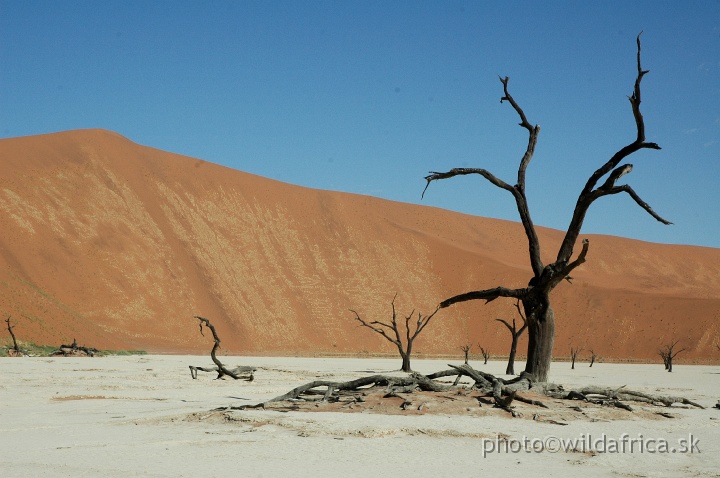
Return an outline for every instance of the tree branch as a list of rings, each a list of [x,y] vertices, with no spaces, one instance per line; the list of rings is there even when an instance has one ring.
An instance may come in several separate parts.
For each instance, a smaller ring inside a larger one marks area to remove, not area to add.
[[[562,278],[570,280],[569,274],[576,268],[580,265],[586,261],[586,257],[589,249],[589,239],[585,238],[582,242],[582,249],[576,260],[565,266],[562,273]],[[561,279],[558,279],[558,283]]]
[[[636,38],[637,48],[637,76],[635,82],[632,96],[629,98],[632,106],[632,109],[637,128],[637,136],[636,143],[643,143],[645,140],[644,121],[640,111],[641,95],[641,91],[640,84],[645,74],[649,72],[649,70],[642,70],[641,61],[641,43],[640,38],[642,34],[642,30]]]
[[[640,110],[641,98],[641,80],[649,70],[643,70],[641,64],[641,46],[640,37],[642,33],[637,36],[637,73],[632,94],[629,98],[636,126],[637,134],[635,141],[618,150],[611,158],[590,176],[578,199],[572,218],[565,237],[557,255],[557,262],[568,261],[571,256],[587,212],[591,204],[600,197],[621,192],[628,192],[635,201],[656,219],[665,224],[671,224],[656,214],[646,203],[639,198],[629,186],[614,186],[617,180],[632,170],[632,165],[629,164],[617,167],[624,159],[641,149],[662,149],[655,143],[645,141],[645,124]],[[610,174],[604,184],[595,190],[598,181],[609,172]]]
[[[431,171],[425,178],[427,183],[422,193],[421,198],[423,198],[426,191],[432,181],[446,179],[462,175],[478,174],[482,176],[494,185],[510,192],[514,195],[515,191],[513,187],[495,176],[487,170],[479,168],[454,168],[446,172],[437,172]]]
[[[501,180],[485,169],[475,168],[455,168],[445,173],[431,172],[425,178],[427,183],[421,197],[422,197],[432,181],[449,178],[460,175],[479,174],[496,186],[510,192],[514,197],[519,215],[527,237],[531,265],[536,277],[539,277],[543,269],[543,264],[541,258],[539,240],[536,233],[525,194],[525,181],[527,168],[533,156],[540,129],[537,125],[533,127],[528,121],[523,111],[510,94],[508,88],[509,77],[500,78],[505,93],[500,102],[508,101],[520,117],[521,121],[520,126],[528,130],[529,134],[527,148],[520,162],[518,170],[517,183],[513,186]]]
[[[527,293],[528,289],[524,288],[520,289],[510,289],[503,287],[495,287],[497,288],[470,292],[458,295],[445,300],[440,303],[439,308],[444,308],[459,302],[481,299],[486,301],[486,303],[490,302],[500,297],[510,297],[518,299],[522,299]]]
[[[355,314],[355,319],[363,326],[368,328],[381,335],[389,341],[399,347],[401,346],[399,340],[395,340],[387,334],[385,330],[378,327],[375,327],[371,324],[378,324],[390,328],[392,331],[392,327],[390,325],[375,321],[369,323],[362,319],[356,311],[350,309],[350,313],[351,312]]]
[[[518,335],[522,333],[527,327],[527,321],[522,310],[520,306],[520,300],[517,300],[514,306],[518,312],[519,315],[523,321],[523,325],[519,331],[518,330]]]
[[[666,225],[671,225],[673,223],[663,218],[656,213],[649,204],[642,200],[630,185],[622,185],[620,186],[616,186],[607,190],[603,190],[601,194],[598,197],[606,195],[611,195],[625,192],[643,209],[659,222]]]
[[[433,313],[428,316],[425,316],[422,320],[420,312],[418,312],[418,319],[416,332],[412,336],[411,340],[414,340],[424,328],[428,325],[430,321],[440,308],[439,305],[433,312]]]
[[[508,322],[501,318],[496,318],[496,321],[498,321],[502,323],[509,329],[512,334],[514,334],[516,329],[514,321],[512,327]]]
[[[500,78],[501,83],[503,84],[504,94],[500,101],[507,101],[511,104],[513,108],[521,118],[520,126],[528,130],[529,135],[527,147],[518,169],[518,178],[517,185],[524,197],[526,171],[534,153],[540,129],[538,125],[534,127],[530,124],[526,117],[524,112],[510,94],[508,88],[509,77]]]

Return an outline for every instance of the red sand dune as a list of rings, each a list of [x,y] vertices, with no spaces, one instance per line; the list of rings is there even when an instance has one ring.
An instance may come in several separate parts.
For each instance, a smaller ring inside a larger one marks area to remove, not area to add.
[[[439,301],[457,293],[500,285],[523,286],[530,276],[524,235],[518,223],[464,215],[434,208],[398,203],[370,197],[302,188],[136,144],[121,136],[99,129],[0,140],[0,292],[2,312],[13,317],[19,339],[52,345],[73,341],[98,348],[142,349],[152,352],[208,352],[212,340],[199,334],[195,313],[210,318],[219,331],[225,353],[266,354],[353,353],[394,353],[393,346],[352,320],[351,307],[367,318],[389,320],[393,295],[400,313],[430,312]],[[568,356],[571,344],[594,350],[603,358],[658,360],[657,348],[677,338],[689,350],[678,357],[688,360],[716,360],[720,354],[714,344],[720,340],[720,249],[663,245],[605,236],[588,236],[591,244],[587,263],[576,271],[574,284],[560,284],[553,297],[557,320],[555,356]],[[507,354],[510,334],[495,318],[511,319],[516,315],[513,302],[500,300],[487,304],[472,302],[442,310],[416,342],[416,354],[460,354],[459,346],[479,343],[495,354]],[[546,260],[550,260],[563,234],[557,230],[539,229]]]

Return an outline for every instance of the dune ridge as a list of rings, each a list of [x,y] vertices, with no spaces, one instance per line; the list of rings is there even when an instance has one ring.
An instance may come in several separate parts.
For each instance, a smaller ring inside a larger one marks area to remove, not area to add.
[[[519,223],[465,215],[431,207],[398,203],[371,197],[299,187],[141,145],[106,130],[81,130],[0,140],[0,292],[3,314],[13,316],[19,340],[56,344],[73,340],[99,348],[140,349],[160,353],[194,353],[210,350],[210,338],[200,336],[194,314],[209,317],[218,328],[225,354],[321,354],[393,353],[392,345],[353,322],[350,308],[371,319],[388,320],[394,294],[399,313],[430,312],[439,301],[454,294],[498,285],[523,286],[529,278],[525,237]],[[720,339],[720,249],[693,246],[664,245],[602,235],[586,235],[591,244],[587,262],[576,271],[573,284],[561,284],[553,295],[557,324],[555,356],[565,357],[574,344],[608,359],[659,360],[657,348],[676,338],[687,349],[678,359],[713,362],[720,354],[715,346]],[[489,304],[465,303],[441,311],[415,344],[420,354],[459,354],[460,345],[481,343],[495,354],[507,354],[510,333],[494,318],[514,318],[514,303],[498,300]],[[560,231],[538,228],[545,261],[551,260],[563,235]],[[519,350],[524,353],[526,337],[522,338]]]

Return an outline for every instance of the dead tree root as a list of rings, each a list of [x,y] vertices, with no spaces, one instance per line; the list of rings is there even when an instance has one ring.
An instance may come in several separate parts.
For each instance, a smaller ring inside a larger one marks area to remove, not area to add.
[[[363,395],[378,389],[385,392],[384,398],[394,397],[404,400],[401,408],[406,409],[413,403],[407,396],[418,390],[445,393],[456,390],[460,393],[468,390],[467,385],[458,384],[458,379],[452,385],[436,381],[437,378],[466,376],[475,382],[468,388],[479,393],[478,399],[479,403],[488,403],[509,413],[514,417],[521,415],[513,407],[513,402],[517,401],[541,408],[550,408],[544,402],[530,397],[534,395],[542,395],[552,399],[573,400],[581,400],[601,405],[617,407],[632,412],[633,408],[627,402],[669,407],[677,403],[704,409],[705,407],[686,398],[655,395],[629,390],[622,387],[616,389],[590,386],[575,390],[566,390],[561,386],[555,384],[535,381],[533,376],[524,372],[520,375],[508,380],[477,370],[466,364],[460,365],[449,365],[450,369],[427,375],[412,373],[405,376],[372,375],[345,382],[340,382],[321,380],[313,381],[297,387],[284,394],[258,404],[233,407],[225,407],[217,410],[238,410],[264,408],[270,403],[289,402],[294,404],[305,401],[324,402],[348,402],[348,406],[363,401]],[[525,396],[522,392],[528,392],[529,396]]]

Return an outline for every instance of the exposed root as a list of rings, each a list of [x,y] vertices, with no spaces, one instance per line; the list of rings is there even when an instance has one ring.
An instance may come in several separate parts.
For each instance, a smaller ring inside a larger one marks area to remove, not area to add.
[[[553,399],[572,400],[582,400],[598,405],[616,407],[633,413],[633,408],[627,402],[632,402],[669,407],[676,403],[702,408],[706,408],[686,398],[652,395],[642,392],[627,390],[624,386],[616,389],[590,386],[575,390],[566,390],[555,384],[536,382],[532,375],[524,373],[510,380],[506,380],[475,369],[466,364],[458,365],[449,365],[450,369],[427,375],[412,373],[405,376],[372,375],[345,382],[321,380],[313,381],[297,387],[282,395],[254,405],[225,408],[223,410],[234,409],[263,408],[270,403],[289,402],[297,407],[298,402],[344,402],[344,407],[352,408],[353,404],[361,403],[368,394],[379,389],[384,392],[383,398],[398,398],[402,401],[400,406],[402,410],[421,410],[425,403],[415,406],[409,395],[417,391],[445,393],[442,397],[447,397],[447,392],[453,391],[466,396],[471,390],[481,394],[477,397],[479,406],[485,403],[501,409],[515,417],[522,415],[514,409],[513,402],[517,401],[541,408],[549,408],[543,401],[531,398],[533,394],[546,396]],[[451,376],[468,376],[475,382],[470,386],[441,383],[434,379]],[[572,407],[582,413],[580,407]],[[529,392],[527,396],[521,392]]]

